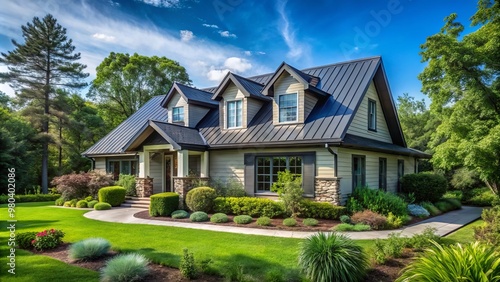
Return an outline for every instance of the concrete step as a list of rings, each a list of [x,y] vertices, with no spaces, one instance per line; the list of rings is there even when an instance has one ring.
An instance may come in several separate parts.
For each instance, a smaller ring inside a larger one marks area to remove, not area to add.
[[[130,203],[124,202],[126,203],[122,203],[121,206],[122,207],[138,208],[145,209],[149,209],[149,204],[142,204]]]
[[[150,201],[148,200],[135,200],[127,199],[126,198],[125,203],[131,203],[142,204],[149,205],[150,203]]]
[[[149,203],[150,199],[149,197],[138,197],[126,196],[125,200],[126,198],[126,200],[141,201],[148,201]]]

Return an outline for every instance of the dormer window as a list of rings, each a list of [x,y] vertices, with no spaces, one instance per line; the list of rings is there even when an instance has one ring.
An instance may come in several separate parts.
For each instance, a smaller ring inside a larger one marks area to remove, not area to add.
[[[297,122],[298,120],[298,95],[297,93],[294,93],[290,94],[283,94],[279,95],[278,101],[279,111],[279,122],[281,123],[292,122]]]
[[[377,130],[376,126],[377,122],[377,116],[376,112],[377,108],[376,105],[376,101],[369,99],[368,102],[368,129],[372,131],[376,131]]]
[[[174,107],[172,110],[172,118],[173,122],[183,122],[184,120],[184,107]]]
[[[236,100],[234,101],[227,101],[226,108],[227,106],[227,120],[226,124],[228,129],[231,128],[237,128],[242,127],[242,100]]]

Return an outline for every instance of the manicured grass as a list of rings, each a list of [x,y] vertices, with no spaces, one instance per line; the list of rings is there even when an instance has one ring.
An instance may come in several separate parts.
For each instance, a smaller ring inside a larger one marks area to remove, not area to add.
[[[481,219],[479,219],[450,234],[443,239],[444,242],[449,244],[458,243],[464,244],[465,243],[470,243],[475,241],[474,236],[474,227],[476,227],[481,225],[485,222]]]

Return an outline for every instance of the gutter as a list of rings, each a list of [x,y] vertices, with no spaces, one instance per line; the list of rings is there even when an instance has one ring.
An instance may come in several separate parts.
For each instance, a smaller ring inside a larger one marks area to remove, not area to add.
[[[330,147],[328,143],[325,143],[325,147],[334,157],[334,177],[337,177],[338,165],[338,154]]]

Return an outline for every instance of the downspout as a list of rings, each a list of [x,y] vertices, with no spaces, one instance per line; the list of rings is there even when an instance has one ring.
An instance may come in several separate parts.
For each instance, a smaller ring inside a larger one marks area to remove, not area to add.
[[[338,165],[338,154],[332,150],[328,143],[325,143],[325,147],[334,157],[334,177],[337,177]]]
[[[91,169],[89,170],[94,170],[95,168],[95,159],[91,157],[89,157],[86,155],[83,156],[91,161]]]

